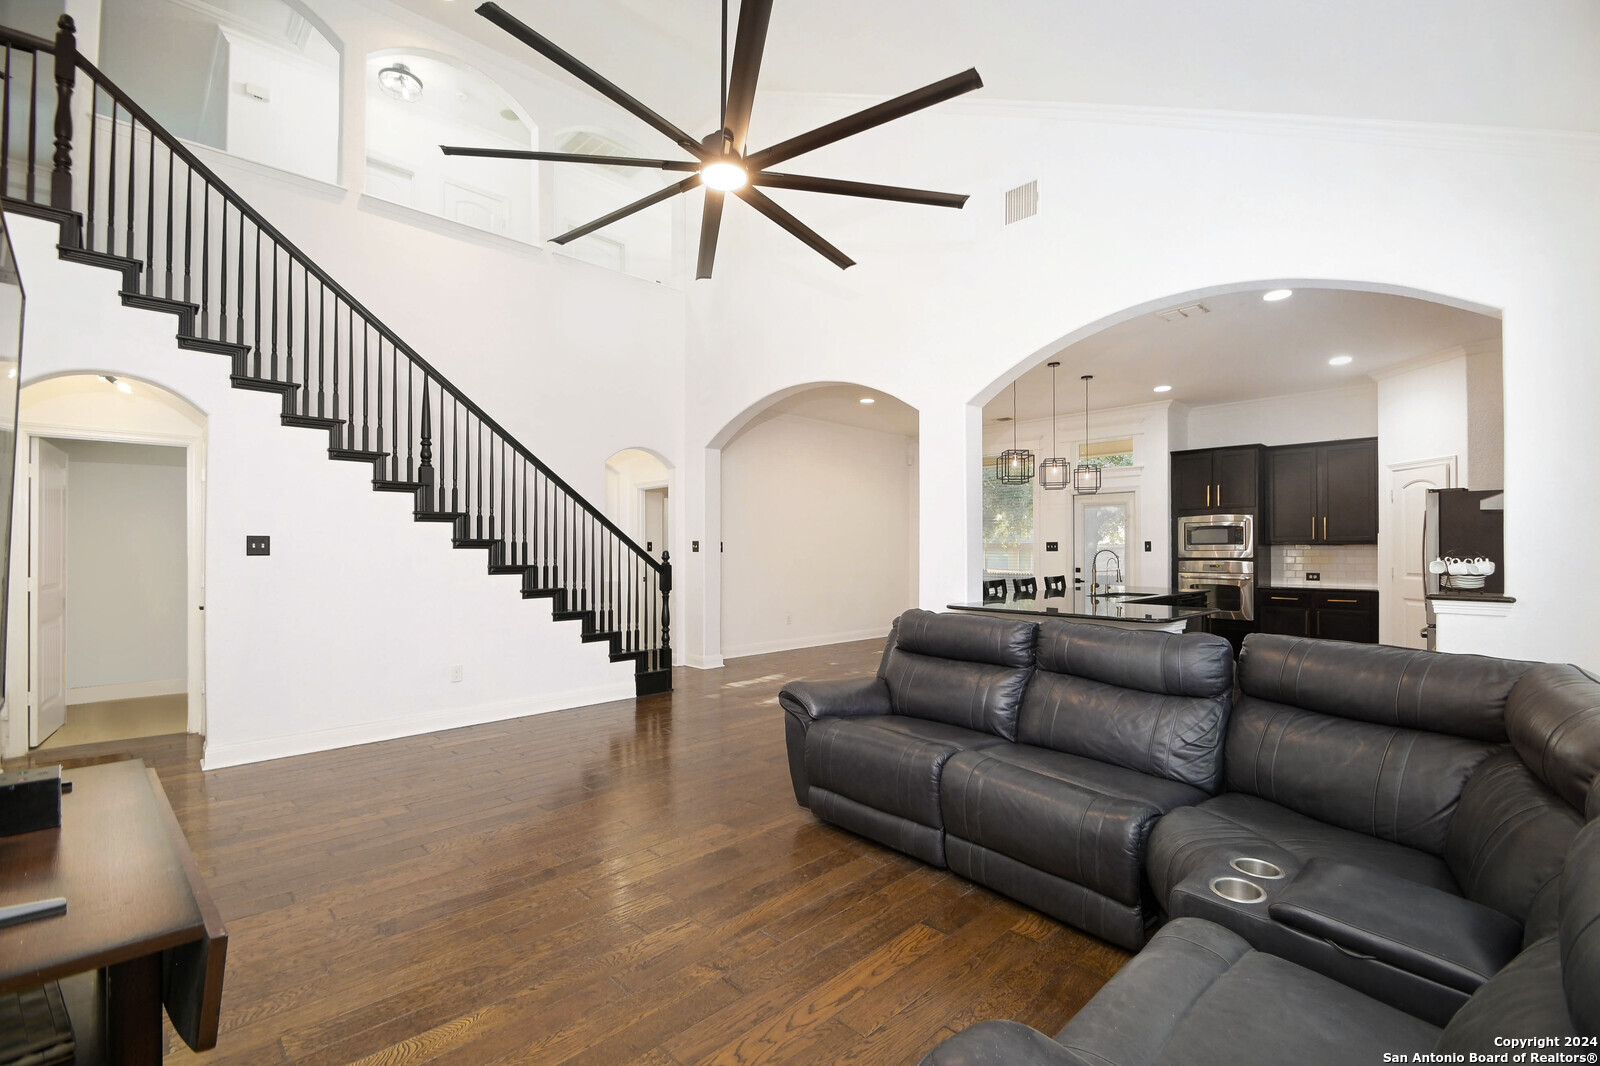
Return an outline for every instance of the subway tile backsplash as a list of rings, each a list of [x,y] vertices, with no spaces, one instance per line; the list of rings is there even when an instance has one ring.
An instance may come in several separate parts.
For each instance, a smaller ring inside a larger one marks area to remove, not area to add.
[[[1378,583],[1377,549],[1375,545],[1328,546],[1273,545],[1271,549],[1271,580],[1273,585],[1287,587],[1306,586],[1316,588],[1376,588]],[[1310,582],[1304,577],[1309,571],[1321,574],[1320,581]]]

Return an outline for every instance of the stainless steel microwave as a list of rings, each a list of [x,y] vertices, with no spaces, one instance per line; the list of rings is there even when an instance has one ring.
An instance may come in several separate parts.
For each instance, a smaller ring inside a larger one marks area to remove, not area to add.
[[[1255,545],[1254,520],[1252,515],[1210,514],[1179,517],[1177,521],[1176,555],[1180,558],[1227,558],[1242,559],[1253,558]]]

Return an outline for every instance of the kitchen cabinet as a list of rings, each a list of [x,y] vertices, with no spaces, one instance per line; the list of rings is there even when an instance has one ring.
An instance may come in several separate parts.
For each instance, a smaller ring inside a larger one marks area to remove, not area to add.
[[[1172,508],[1174,514],[1204,512],[1254,512],[1258,509],[1262,450],[1257,444],[1237,447],[1174,452],[1171,456]]]
[[[1312,589],[1268,587],[1257,590],[1257,624],[1261,632],[1375,644],[1378,639],[1378,593],[1374,590]]]
[[[1378,527],[1377,438],[1266,448],[1265,536],[1268,543],[1329,544],[1376,544]]]

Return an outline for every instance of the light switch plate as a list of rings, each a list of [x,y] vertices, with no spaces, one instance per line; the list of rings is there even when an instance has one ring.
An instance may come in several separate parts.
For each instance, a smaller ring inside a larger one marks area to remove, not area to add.
[[[1046,541],[1045,551],[1049,552],[1055,552],[1059,550],[1059,546],[1057,541]]]
[[[265,556],[270,555],[270,537],[265,535],[247,535],[247,541],[246,552],[247,556]]]
[[[1320,581],[1320,572],[1307,572],[1306,577],[1306,581]]]

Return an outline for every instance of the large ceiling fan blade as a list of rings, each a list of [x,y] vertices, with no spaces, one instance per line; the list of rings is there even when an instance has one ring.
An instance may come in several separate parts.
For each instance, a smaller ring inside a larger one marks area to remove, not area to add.
[[[707,188],[705,192],[705,201],[700,232],[700,240],[696,276],[697,280],[710,279],[712,272],[726,195],[723,192]]]
[[[967,194],[956,194],[902,187],[793,174],[764,171],[753,174],[750,179],[754,185],[772,187],[955,208],[960,209],[969,198]]]
[[[741,0],[738,27],[729,80],[725,124],[731,134],[734,152],[743,152],[747,136],[753,102],[772,10],[772,0]]]
[[[982,82],[975,68],[882,103],[749,155],[746,161],[751,169],[761,169],[827,145],[981,87]]]
[[[703,164],[695,161],[679,161],[617,156],[546,152],[524,150],[498,149],[440,145],[443,155],[452,156],[522,160],[583,163],[613,166],[636,167],[686,172],[697,172]]]
[[[680,182],[668,186],[619,209],[552,239],[553,244],[564,244],[588,234],[697,186],[701,180],[700,174],[694,174]]]
[[[708,153],[696,139],[503,9],[491,0],[479,6],[475,11],[480,15],[670,138],[686,151],[698,158],[705,158]]]
[[[756,188],[748,185],[736,191],[737,196],[842,269],[855,265],[854,261]]]

